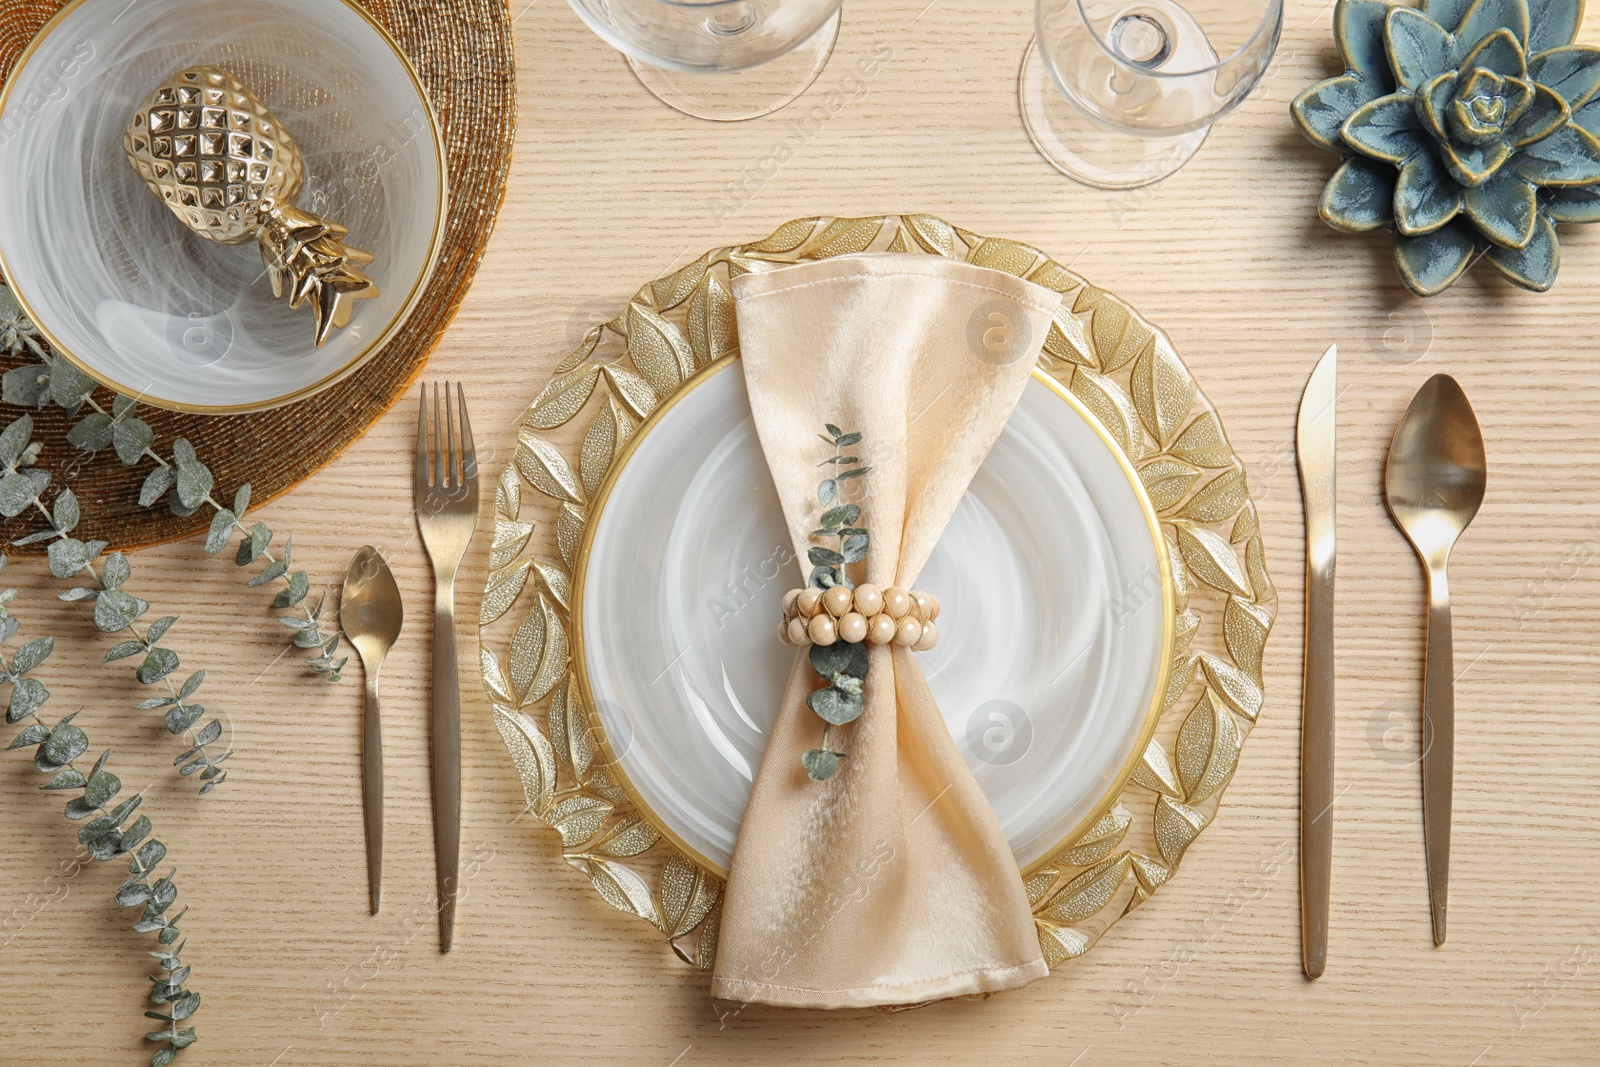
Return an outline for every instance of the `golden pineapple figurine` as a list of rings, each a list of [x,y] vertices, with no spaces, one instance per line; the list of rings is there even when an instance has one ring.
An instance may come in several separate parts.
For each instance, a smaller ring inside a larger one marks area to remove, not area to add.
[[[177,73],[158,87],[134,117],[123,138],[126,155],[149,186],[185,224],[204,238],[230,245],[256,238],[276,297],[288,295],[292,309],[309,301],[316,317],[315,344],[321,347],[332,328],[348,325],[354,300],[380,295],[377,286],[359,269],[372,261],[370,253],[340,243],[349,233],[343,225],[294,207],[304,179],[303,163],[292,137],[254,93],[226,69],[200,64]]]

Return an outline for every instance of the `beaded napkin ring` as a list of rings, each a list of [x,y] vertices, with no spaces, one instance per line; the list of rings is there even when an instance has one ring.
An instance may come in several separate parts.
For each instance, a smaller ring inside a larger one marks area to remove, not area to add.
[[[853,588],[844,587],[793,589],[783,598],[783,618],[778,635],[784,643],[796,646],[820,645],[829,646],[839,641],[854,643],[868,640],[875,644],[891,643],[918,651],[933,649],[940,635],[934,621],[941,610],[938,600],[931,594],[892,587],[882,589],[869,583]]]

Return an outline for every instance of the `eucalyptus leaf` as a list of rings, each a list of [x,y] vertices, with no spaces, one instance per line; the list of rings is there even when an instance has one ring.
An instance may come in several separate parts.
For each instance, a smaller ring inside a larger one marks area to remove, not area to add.
[[[24,728],[8,745],[9,750],[38,745],[48,740],[50,736],[49,730],[41,724],[33,723]]]
[[[152,893],[150,887],[141,881],[120,889],[114,898],[119,905],[126,907],[136,906],[145,902],[151,898]]]
[[[248,565],[260,557],[272,540],[272,533],[262,522],[256,522],[251,527],[248,534],[241,540],[235,561],[238,566]]]
[[[52,654],[54,646],[54,637],[46,636],[27,643],[17,650],[12,659],[12,674],[20,676],[35,668]]]
[[[137,418],[129,418],[115,422],[112,428],[112,442],[121,464],[130,467],[136,465],[155,440],[155,434],[147,423]]]
[[[41,772],[52,773],[81,756],[88,748],[89,742],[83,730],[69,723],[57,724],[35,758]]]
[[[826,781],[835,775],[839,768],[839,756],[831,751],[816,749],[806,751],[802,757],[802,764],[811,780]]]
[[[118,589],[102,590],[96,601],[94,615],[95,626],[103,632],[114,633],[127,628],[136,620],[141,612],[138,599]]]
[[[52,476],[49,471],[34,467],[20,467],[19,472],[29,478],[34,487],[34,496],[36,500],[50,485]],[[37,455],[37,449],[31,445],[24,455],[25,460],[28,455]]]
[[[204,544],[204,551],[210,555],[216,555],[226,547],[230,540],[235,519],[235,512],[225,508],[217,511],[213,517]]]
[[[52,575],[58,578],[69,578],[81,572],[89,563],[92,558],[85,543],[69,537],[64,537],[50,544],[47,550],[48,565]]]
[[[867,555],[869,542],[868,534],[850,534],[843,539],[843,563],[855,563],[865,559]]]
[[[165,856],[167,851],[165,845],[158,840],[151,840],[139,848],[134,858],[130,860],[130,871],[140,874],[147,872],[159,863]]]
[[[44,790],[61,790],[79,788],[86,784],[86,779],[82,773],[73,768],[65,768],[55,773],[50,782],[40,788]]]
[[[837,499],[838,491],[838,485],[835,479],[827,479],[820,483],[818,489],[818,499],[820,504],[825,507],[832,504]]]
[[[164,719],[165,725],[169,733],[176,735],[180,735],[189,730],[204,713],[204,708],[199,705],[188,705],[180,703],[169,710]]]
[[[205,678],[205,672],[203,669],[190,674],[177,693],[179,701],[185,700],[198,690]]]
[[[98,597],[100,591],[92,587],[77,587],[66,591],[58,595],[59,601],[74,602]]]
[[[232,510],[241,520],[245,514],[251,498],[251,483],[245,483],[235,493]]]
[[[305,571],[296,571],[288,576],[288,585],[275,596],[272,606],[277,609],[281,609],[293,606],[301,602],[309,592],[309,577]]]
[[[180,1021],[188,1018],[198,1010],[202,999],[199,994],[191,991],[184,994],[172,1002],[173,1019]]]
[[[48,700],[49,693],[38,680],[30,678],[18,679],[14,684],[9,698],[6,716],[8,723],[14,723],[33,713]]]
[[[50,361],[49,389],[51,400],[70,415],[74,415],[93,392],[96,386],[94,381],[65,359],[57,357]]]
[[[0,467],[9,468],[16,464],[32,437],[33,421],[31,416],[24,414],[7,425],[0,433]]]
[[[149,834],[152,827],[151,822],[147,816],[141,816],[121,832],[120,845],[125,850],[133,848]]]
[[[153,645],[161,639],[178,620],[177,616],[168,615],[157,619],[149,625],[144,639],[147,644]]]
[[[270,564],[259,574],[246,583],[250,587],[258,587],[277,580],[287,572],[287,563],[281,559]]]
[[[807,705],[821,718],[832,725],[844,725],[857,719],[864,711],[864,700],[860,694],[850,694],[830,686],[815,691],[807,697]]]
[[[69,533],[78,525],[80,512],[77,500],[71,490],[63,490],[56,498],[52,506],[51,518],[54,528],[61,533]]]
[[[301,630],[295,634],[292,643],[297,647],[307,649],[320,648],[322,644],[322,638],[319,632],[313,627]]]
[[[126,582],[131,575],[131,567],[125,555],[120,552],[110,554],[106,559],[101,570],[101,583],[102,589],[111,589],[118,588]]]
[[[808,551],[808,559],[816,566],[837,566],[845,562],[845,557],[837,551],[821,546],[812,546]]]
[[[99,811],[99,805],[90,803],[83,797],[75,797],[68,801],[64,808],[64,814],[69,820],[80,821],[93,815]]]
[[[29,364],[6,371],[0,378],[0,398],[7,404],[28,407],[40,407],[49,400],[49,377],[47,369],[39,365]]]
[[[840,435],[834,442],[837,447],[844,448],[851,447],[859,443],[862,439],[862,435],[859,431]]]
[[[183,507],[194,509],[206,500],[214,483],[214,478],[209,469],[195,458],[193,449],[186,440],[180,439],[173,444],[177,470],[176,494]]]
[[[193,742],[196,746],[202,746],[214,743],[220,739],[222,732],[222,725],[220,720],[213,720],[194,735]]]
[[[152,684],[170,675],[179,665],[179,657],[173,650],[161,647],[154,647],[149,650],[136,672],[137,679],[144,684]]]
[[[15,517],[32,504],[38,493],[34,480],[26,474],[14,472],[0,477],[0,514],[8,518]]]
[[[66,436],[68,442],[83,451],[98,452],[112,443],[112,420],[110,416],[99,412],[92,412],[72,425]]]
[[[872,469],[871,467],[863,467],[839,473],[836,477],[838,481],[843,481],[862,477],[869,473]]]
[[[158,501],[176,484],[176,472],[171,466],[163,465],[152,470],[142,484],[139,497],[139,504],[143,507],[150,507]]]
[[[120,778],[110,772],[101,770],[95,773],[87,781],[82,799],[87,803],[95,807],[100,807],[115,797],[121,790]]]
[[[808,654],[810,665],[822,677],[831,679],[834,675],[847,672],[851,661],[853,644],[837,640],[833,645],[810,645]]]
[[[138,640],[128,640],[114,646],[104,655],[103,662],[112,662],[136,655],[145,650],[145,644]]]
[[[110,818],[119,825],[135,810],[142,804],[142,794],[136,794],[120,804],[109,813]]]
[[[114,831],[95,838],[86,844],[91,858],[103,862],[113,859],[125,852],[123,844],[123,836],[120,831]]]

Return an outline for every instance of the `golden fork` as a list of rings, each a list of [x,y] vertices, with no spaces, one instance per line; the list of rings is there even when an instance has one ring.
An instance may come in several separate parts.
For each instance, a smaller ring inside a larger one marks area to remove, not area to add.
[[[418,424],[414,494],[419,530],[435,570],[435,588],[431,707],[432,781],[441,953],[452,947],[460,852],[460,721],[454,605],[454,583],[457,569],[475,528],[478,511],[477,464],[465,400],[459,382],[455,388],[455,404],[451,405],[450,384],[445,382],[442,401],[439,385],[434,385],[430,436],[428,388],[423,385]]]

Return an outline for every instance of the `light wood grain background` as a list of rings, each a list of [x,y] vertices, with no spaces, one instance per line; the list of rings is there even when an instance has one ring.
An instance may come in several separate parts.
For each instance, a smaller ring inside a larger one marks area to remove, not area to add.
[[[166,766],[172,750],[125,665],[98,665],[103,642],[32,561],[9,570],[27,635],[60,635],[45,674],[57,714],[76,709],[96,742],[109,742],[179,867],[202,1042],[179,1062],[245,1065],[909,1063],[1526,1065],[1600,1063],[1600,818],[1596,554],[1600,552],[1600,384],[1593,339],[1600,235],[1567,230],[1558,287],[1543,297],[1514,290],[1485,268],[1428,303],[1409,297],[1392,276],[1386,239],[1336,236],[1315,218],[1315,200],[1332,161],[1301,143],[1286,115],[1295,91],[1332,71],[1331,4],[1291,2],[1278,59],[1257,91],[1178,176],[1142,191],[1112,195],[1070,183],[1037,157],[1018,121],[1014,80],[1033,16],[1025,0],[849,0],[833,64],[797,107],[762,121],[716,126],[662,108],[559,0],[514,0],[521,85],[517,153],[506,205],[479,278],[427,374],[466,382],[481,450],[505,458],[513,418],[587,326],[611,315],[638,284],[710,246],[754,238],[796,215],[929,211],[979,232],[1029,241],[1132,302],[1169,333],[1221,410],[1256,491],[1282,610],[1268,653],[1268,700],[1218,821],[1190,852],[1177,879],[1086,958],[1022,991],[891,1016],[751,1009],[719,1019],[701,975],[680,964],[648,926],[606,908],[582,876],[558,861],[551,832],[521,818],[518,785],[475,686],[464,692],[465,849],[478,849],[451,955],[440,957],[426,907],[433,880],[425,724],[430,578],[410,515],[408,404],[267,514],[319,582],[333,584],[360,543],[380,545],[398,572],[411,617],[384,674],[389,856],[383,914],[367,916],[357,765],[360,670],[333,688],[304,675],[260,594],[192,541],[139,554],[131,588],[183,618],[171,639],[235,728],[237,752],[228,784],[201,801]],[[109,897],[119,875],[100,865],[74,875],[72,832],[26,759],[0,760],[1,1061],[9,1064],[140,1063],[146,949]],[[1382,510],[1378,475],[1391,430],[1414,389],[1437,370],[1456,374],[1477,406],[1490,453],[1489,498],[1454,559],[1458,734],[1450,944],[1436,950],[1429,937],[1416,764],[1422,598],[1418,565]],[[1315,985],[1300,976],[1295,844],[1302,555],[1292,427],[1303,378],[1330,341],[1341,345],[1338,800],[1331,965]],[[802,142],[788,125],[875,51],[889,56]],[[473,616],[487,551],[480,540],[463,575],[464,615]],[[733,209],[713,206],[741,170],[752,174]],[[763,164],[786,138],[794,154],[774,172]],[[464,679],[474,677],[472,633],[463,639]]]

